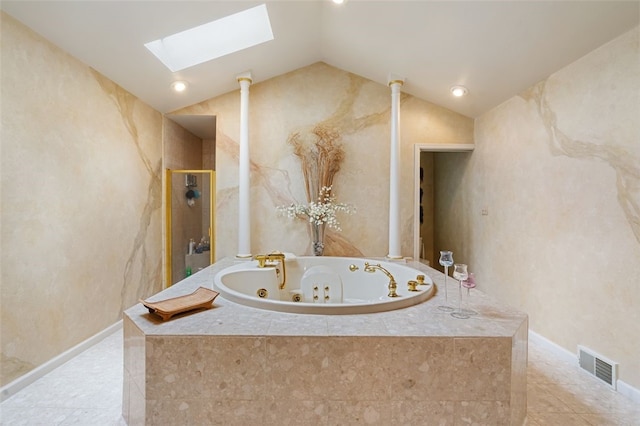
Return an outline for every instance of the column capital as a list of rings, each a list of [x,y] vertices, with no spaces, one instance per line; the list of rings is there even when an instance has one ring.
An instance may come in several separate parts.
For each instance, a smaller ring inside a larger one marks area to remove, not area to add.
[[[397,75],[399,74],[389,73],[388,78],[388,85],[390,86],[398,84],[399,86],[403,85],[405,80],[404,77]]]
[[[246,71],[246,72],[241,73],[236,76],[236,79],[239,83],[243,81],[248,81],[250,85],[251,84],[253,80],[252,79],[252,75],[250,71]]]

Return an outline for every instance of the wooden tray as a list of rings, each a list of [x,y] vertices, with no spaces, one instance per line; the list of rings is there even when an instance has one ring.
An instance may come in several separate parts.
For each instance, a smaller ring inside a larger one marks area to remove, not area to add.
[[[212,303],[219,293],[204,287],[200,287],[191,294],[155,302],[150,302],[140,299],[141,303],[148,308],[149,312],[157,314],[164,320],[168,320],[174,315],[196,309],[208,309],[212,307]]]

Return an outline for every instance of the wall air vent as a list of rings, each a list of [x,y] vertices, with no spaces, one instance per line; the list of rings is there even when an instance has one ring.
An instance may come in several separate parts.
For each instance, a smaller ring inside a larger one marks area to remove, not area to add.
[[[610,386],[615,390],[616,388],[618,364],[610,361],[591,350],[582,346],[578,346],[578,359],[580,367],[596,377],[600,379]]]

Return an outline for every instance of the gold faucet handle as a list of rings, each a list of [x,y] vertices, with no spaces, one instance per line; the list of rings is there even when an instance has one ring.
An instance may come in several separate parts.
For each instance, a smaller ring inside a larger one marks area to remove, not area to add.
[[[425,283],[425,276],[423,275],[417,275],[416,280],[418,285],[424,285]]]
[[[284,261],[285,257],[286,256],[282,253],[278,252],[274,252],[269,254],[266,256],[269,260],[277,260]]]
[[[410,280],[407,282],[408,290],[412,292],[416,292],[420,290],[417,289],[418,283],[418,282],[414,280]]]
[[[258,266],[259,268],[263,268],[266,266],[267,256],[268,255],[257,255],[253,258],[258,261]]]

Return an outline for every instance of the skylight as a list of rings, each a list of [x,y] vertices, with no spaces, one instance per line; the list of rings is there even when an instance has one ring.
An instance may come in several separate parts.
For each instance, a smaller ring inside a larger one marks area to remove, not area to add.
[[[145,44],[146,48],[150,50],[163,64],[173,72],[179,71],[271,40],[274,39],[266,6],[263,4],[252,8]]]

